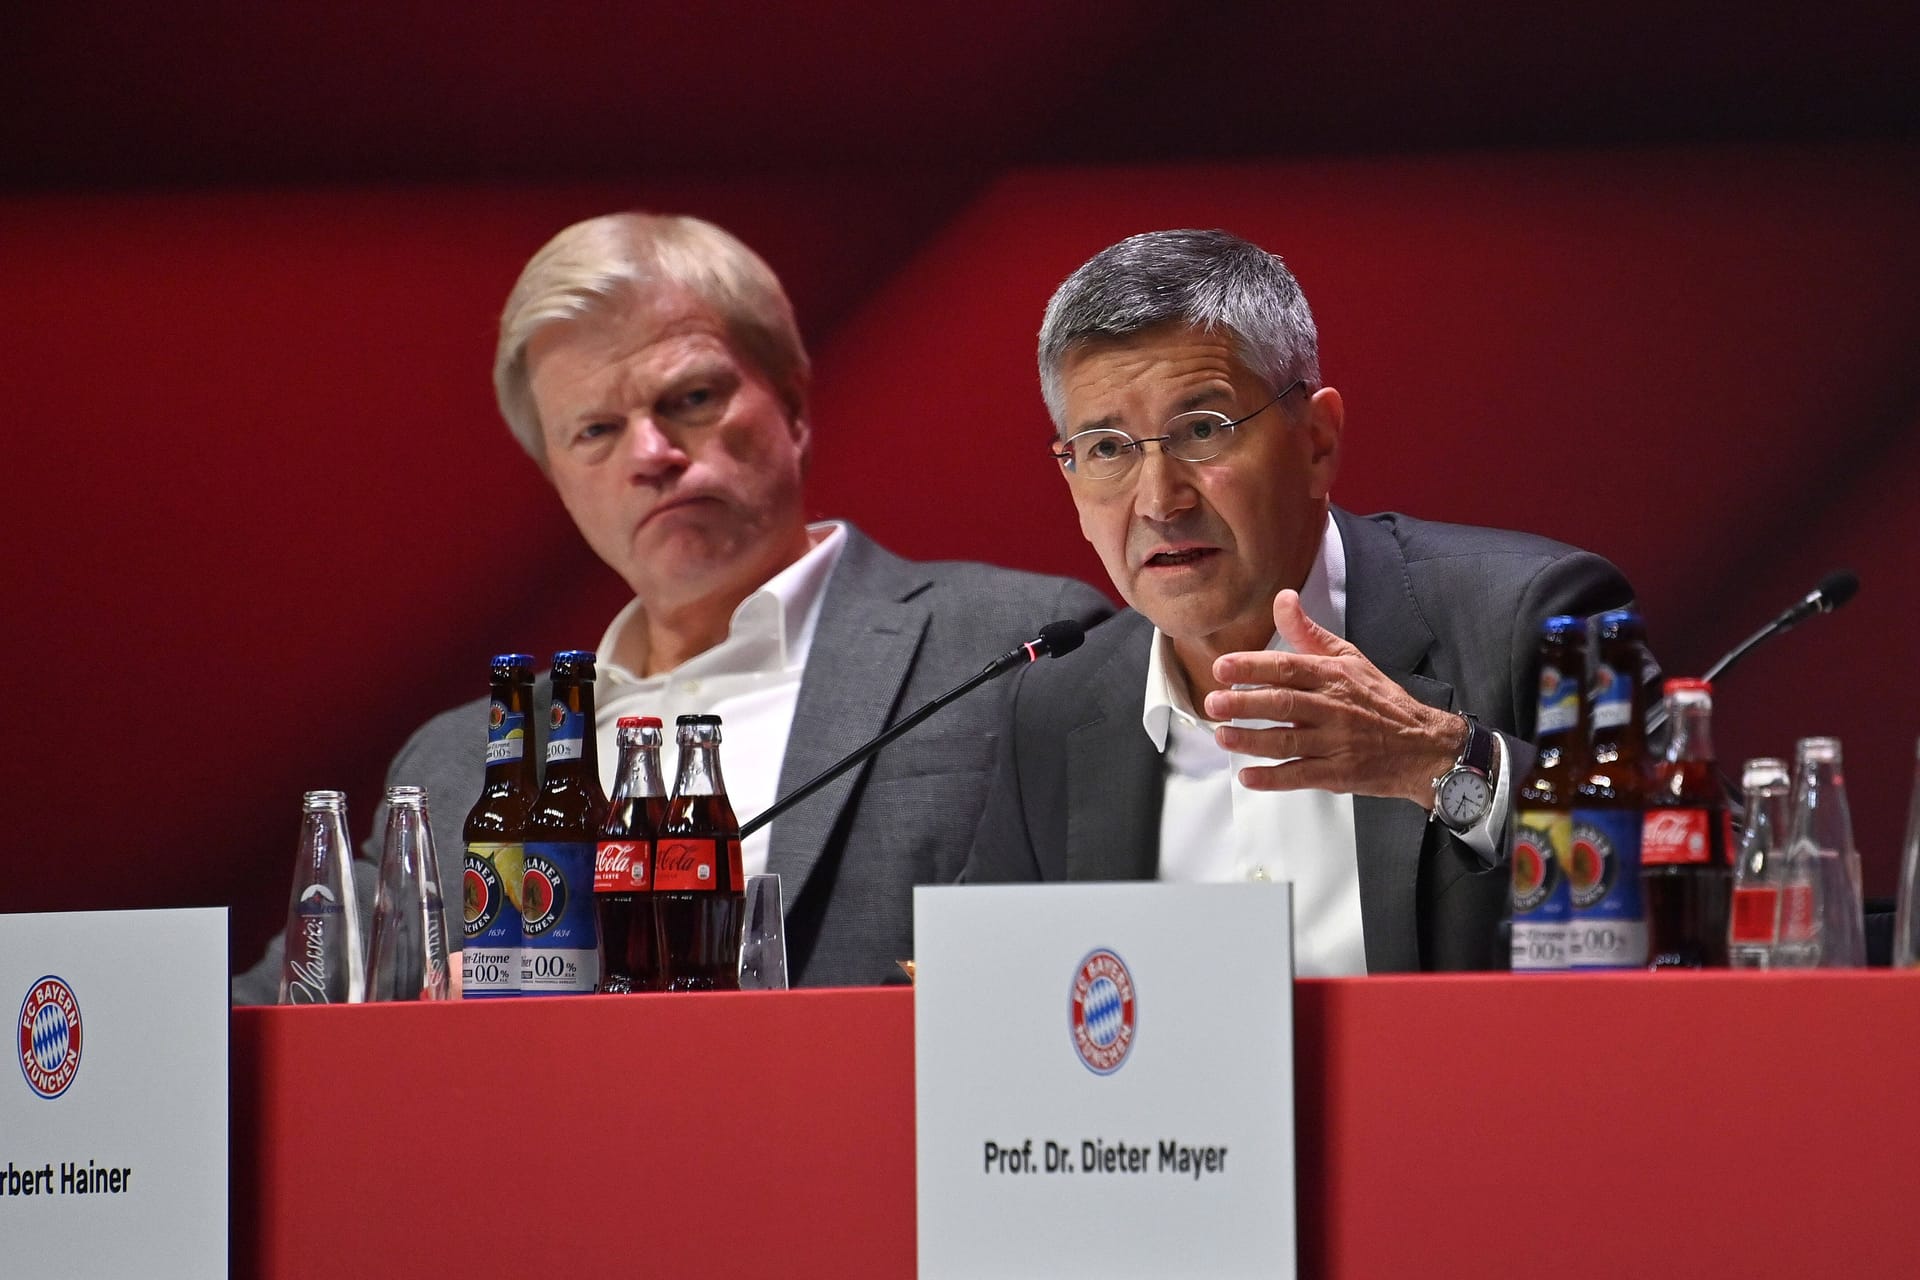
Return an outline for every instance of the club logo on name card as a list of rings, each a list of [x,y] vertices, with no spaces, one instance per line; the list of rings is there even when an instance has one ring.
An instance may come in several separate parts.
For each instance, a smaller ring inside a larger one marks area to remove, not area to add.
[[[1136,1038],[1137,1008],[1134,980],[1127,965],[1113,950],[1101,948],[1089,953],[1081,962],[1071,984],[1069,1008],[1070,1037],[1075,1051],[1085,1066],[1099,1076],[1110,1075],[1126,1062]]]
[[[82,1052],[82,1023],[77,999],[71,987],[61,978],[49,974],[31,984],[20,1011],[18,1039],[21,1069],[29,1087],[42,1098],[57,1098],[68,1088],[77,1072]]]

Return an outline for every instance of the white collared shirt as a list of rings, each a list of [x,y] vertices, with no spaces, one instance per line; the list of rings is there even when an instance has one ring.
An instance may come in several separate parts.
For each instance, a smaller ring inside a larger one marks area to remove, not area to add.
[[[1159,879],[1179,882],[1292,881],[1294,894],[1295,970],[1303,978],[1366,974],[1353,796],[1316,790],[1283,792],[1249,790],[1238,781],[1238,770],[1275,761],[1222,749],[1213,737],[1217,723],[1197,716],[1170,644],[1157,628],[1152,638],[1147,670],[1142,725],[1162,757],[1165,780],[1160,827]],[[1343,541],[1330,512],[1319,553],[1300,592],[1303,612],[1324,629],[1344,637],[1347,599],[1346,560]],[[1502,752],[1493,807],[1486,821],[1462,837],[1484,854],[1491,851],[1508,803],[1507,763]],[[1272,720],[1235,720],[1237,727],[1272,727]],[[1291,651],[1277,633],[1267,646],[1270,650]]]
[[[643,613],[643,601],[636,599],[617,614],[600,642],[595,725],[603,783],[610,794],[617,762],[617,719],[630,715],[657,715],[663,722],[662,770],[670,789],[679,763],[673,727],[679,715],[712,714],[723,717],[722,772],[735,813],[743,823],[772,805],[826,585],[847,542],[844,524],[826,522],[808,527],[812,548],[740,603],[721,642],[667,672],[641,678],[612,660],[621,636]],[[750,835],[742,847],[743,870],[750,875],[766,871],[771,828]]]

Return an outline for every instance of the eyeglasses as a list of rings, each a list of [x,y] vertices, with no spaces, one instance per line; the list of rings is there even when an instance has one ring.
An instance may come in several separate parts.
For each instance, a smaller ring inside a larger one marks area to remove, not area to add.
[[[1232,446],[1237,430],[1293,391],[1305,387],[1305,379],[1296,379],[1259,408],[1237,420],[1213,410],[1197,410],[1179,414],[1166,422],[1160,435],[1138,439],[1121,430],[1106,428],[1083,431],[1049,445],[1053,456],[1070,476],[1093,480],[1116,479],[1132,471],[1148,443],[1159,443],[1164,454],[1182,461],[1197,463],[1215,459]]]

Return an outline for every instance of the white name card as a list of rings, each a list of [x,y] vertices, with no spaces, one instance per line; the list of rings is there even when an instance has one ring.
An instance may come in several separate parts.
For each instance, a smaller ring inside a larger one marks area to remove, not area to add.
[[[0,1273],[23,1276],[100,1277],[202,1277],[228,1273],[229,1078],[228,911],[208,909],[0,915],[0,1007],[14,1018],[0,1088]]]
[[[1284,884],[1215,885],[1091,884],[1069,885],[922,887],[915,890],[915,1003],[919,1275],[925,1280],[1033,1277],[1276,1277],[1296,1274],[1291,888]]]

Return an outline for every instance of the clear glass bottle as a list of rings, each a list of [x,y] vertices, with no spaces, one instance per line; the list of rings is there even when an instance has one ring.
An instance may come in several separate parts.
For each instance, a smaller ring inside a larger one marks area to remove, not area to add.
[[[1815,942],[1819,967],[1862,967],[1865,962],[1864,924],[1859,857],[1854,843],[1844,781],[1840,741],[1831,737],[1812,737],[1798,742],[1791,842],[1794,861],[1805,861],[1810,871]]]
[[[447,928],[438,875],[438,866],[424,790],[415,786],[392,786],[386,792],[388,812],[371,935],[368,1000],[376,1001],[446,1000],[451,997]]]
[[[365,999],[365,973],[343,791],[324,790],[305,793],[300,840],[290,897],[279,1002],[283,1004],[351,1003]]]
[[[1915,778],[1906,831],[1900,889],[1896,917],[1893,962],[1896,967],[1905,968],[1920,966],[1920,743],[1916,743]]]
[[[1771,968],[1780,938],[1781,904],[1786,876],[1785,854],[1790,816],[1790,774],[1784,761],[1773,758],[1756,758],[1746,762],[1742,779],[1746,820],[1735,857],[1733,899],[1729,935],[1729,963],[1734,967]]]

